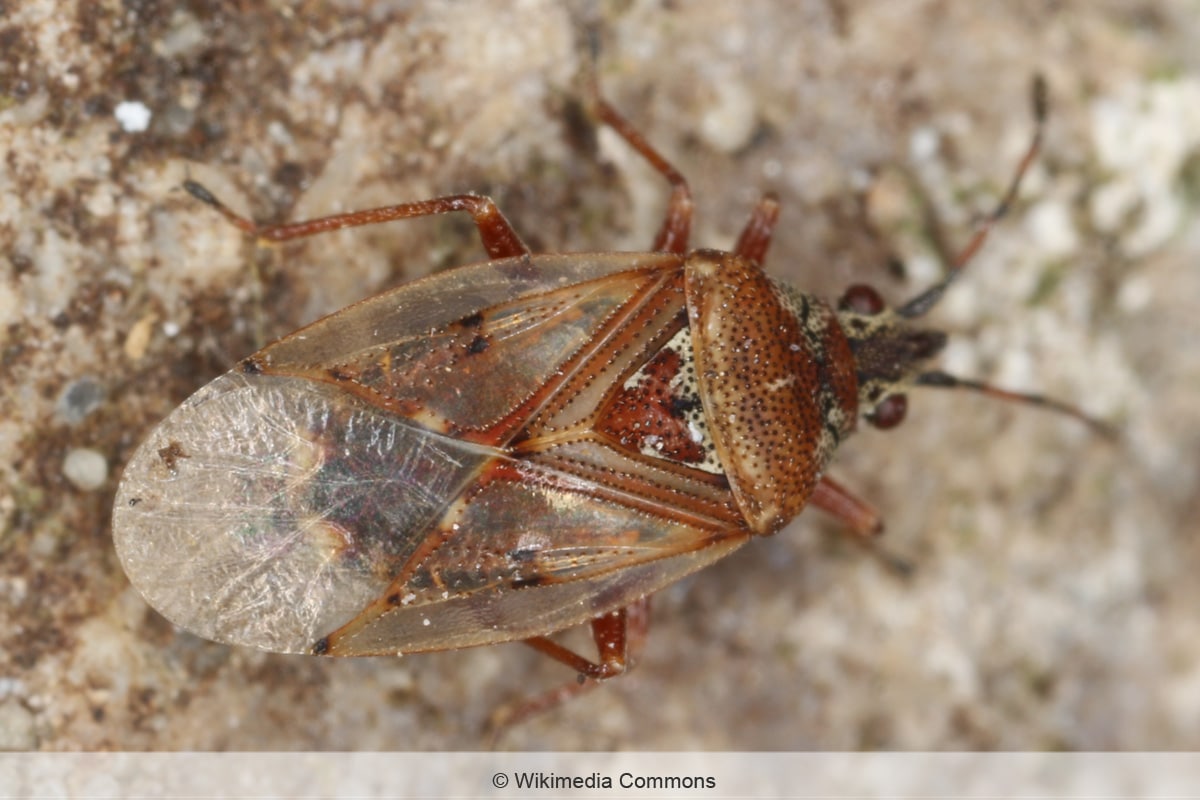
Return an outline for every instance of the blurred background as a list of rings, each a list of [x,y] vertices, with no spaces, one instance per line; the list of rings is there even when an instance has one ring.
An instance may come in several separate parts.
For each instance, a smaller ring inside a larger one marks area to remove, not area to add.
[[[469,218],[441,218],[345,231],[277,248],[258,247],[178,188],[188,175],[254,219],[275,222],[472,190],[492,195],[526,241],[539,251],[643,250],[660,224],[666,188],[629,150],[587,120],[579,80],[587,28],[600,33],[599,75],[606,95],[691,180],[698,206],[694,245],[729,248],[762,191],[777,191],[784,207],[767,271],[831,300],[852,282],[869,282],[895,303],[929,286],[1003,191],[1030,136],[1029,80],[1043,73],[1052,99],[1045,147],[1010,215],[929,320],[951,334],[946,370],[1074,402],[1123,431],[1113,446],[1070,419],[961,392],[914,392],[907,424],[892,432],[865,431],[840,450],[831,474],[875,504],[889,520],[885,548],[916,565],[909,578],[892,574],[816,511],[657,596],[648,648],[634,673],[509,732],[500,746],[533,749],[1190,749],[1200,744],[1200,549],[1195,538],[1200,437],[1200,225],[1200,4],[1187,0],[664,2],[92,2],[8,2],[0,34],[0,574],[0,747],[7,749],[480,749],[480,727],[497,704],[571,679],[568,670],[519,645],[388,659],[340,660],[267,654],[213,644],[175,630],[131,590],[112,549],[108,516],[123,464],[146,431],[191,392],[270,340],[358,299],[430,272],[485,258]]]

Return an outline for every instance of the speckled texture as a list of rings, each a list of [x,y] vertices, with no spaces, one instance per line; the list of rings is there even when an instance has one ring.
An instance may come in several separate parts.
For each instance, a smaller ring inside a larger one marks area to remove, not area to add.
[[[924,186],[951,251],[1004,186],[1029,132],[1028,78],[1043,70],[1053,97],[1047,147],[1014,211],[932,319],[952,334],[946,369],[1076,401],[1124,430],[1121,445],[1107,446],[1072,421],[967,395],[929,391],[913,396],[909,422],[893,433],[860,433],[837,453],[832,473],[878,505],[890,523],[886,546],[917,564],[904,580],[843,539],[816,513],[658,596],[648,651],[633,675],[509,733],[506,748],[781,749],[832,748],[1190,748],[1200,743],[1200,553],[1195,535],[1200,475],[1200,234],[1196,202],[1200,136],[1200,18],[1194,3],[1167,0],[715,2],[501,3],[249,4],[94,3],[8,2],[0,29],[0,255],[0,726],[0,746],[17,749],[476,749],[479,726],[498,702],[570,677],[563,668],[518,645],[393,659],[328,660],[221,647],[176,632],[129,588],[112,551],[108,518],[122,464],[145,431],[193,390],[272,338],[383,287],[482,255],[469,220],[445,218],[334,234],[285,248],[257,248],[177,188],[187,174],[260,220],[288,219],[466,190],[488,191],[536,249],[637,249],[653,239],[664,202],[663,184],[607,133],[594,137],[577,104],[581,22],[596,18],[603,33],[602,81],[613,102],[691,178],[698,202],[696,246],[729,247],[763,188],[779,192],[783,214],[768,260],[772,274],[829,297],[852,281],[872,281],[891,302],[925,288],[939,272],[911,185]]]

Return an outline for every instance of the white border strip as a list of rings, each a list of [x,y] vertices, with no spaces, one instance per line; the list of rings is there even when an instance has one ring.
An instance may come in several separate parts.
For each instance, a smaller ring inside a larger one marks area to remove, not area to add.
[[[1200,798],[1200,754],[936,754],[839,753],[823,754],[635,753],[315,753],[193,754],[156,753],[70,754],[0,754],[0,797],[125,798],[328,798],[612,798],[616,797],[701,798],[976,798]]]

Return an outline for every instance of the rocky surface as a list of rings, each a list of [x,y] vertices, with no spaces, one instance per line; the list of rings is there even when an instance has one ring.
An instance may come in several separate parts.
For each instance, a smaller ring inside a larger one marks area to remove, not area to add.
[[[1006,184],[1030,133],[1029,78],[1043,72],[1053,99],[1045,149],[1012,213],[931,319],[952,334],[947,369],[1075,402],[1123,431],[1114,447],[1068,419],[963,393],[915,392],[908,422],[894,433],[864,432],[841,451],[833,474],[876,504],[890,521],[886,547],[916,564],[912,577],[896,577],[815,513],[659,595],[648,649],[634,674],[510,732],[501,746],[536,749],[1176,749],[1200,742],[1200,550],[1195,536],[1200,458],[1200,229],[1197,212],[1200,136],[1199,18],[1186,1],[1065,0],[610,3],[273,3],[267,4],[24,1],[5,4],[0,29],[0,388],[0,747],[8,749],[478,749],[480,725],[497,703],[570,678],[565,669],[518,645],[391,659],[341,660],[279,656],[215,645],[174,630],[130,588],[113,553],[108,518],[122,465],[146,430],[191,392],[267,341],[382,288],[483,256],[468,220],[450,218],[346,231],[278,248],[257,247],[177,188],[190,175],[257,220],[284,220],[469,190],[489,193],[538,250],[639,249],[651,242],[666,194],[660,181],[606,133],[596,137],[579,104],[584,27],[601,31],[600,80],[615,104],[691,178],[698,204],[696,245],[729,247],[760,191],[778,192],[784,213],[767,265],[773,274],[825,296],[864,280],[895,301],[915,294],[940,274],[939,254],[958,248]],[[922,219],[919,196],[927,196],[940,225]]]

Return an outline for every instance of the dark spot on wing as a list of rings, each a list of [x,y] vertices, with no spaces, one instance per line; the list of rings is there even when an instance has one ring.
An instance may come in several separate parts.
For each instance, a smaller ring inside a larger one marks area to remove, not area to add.
[[[166,447],[161,448],[157,451],[160,458],[166,467],[171,473],[175,473],[179,460],[188,458],[189,456],[183,449],[178,441],[171,440]]]

